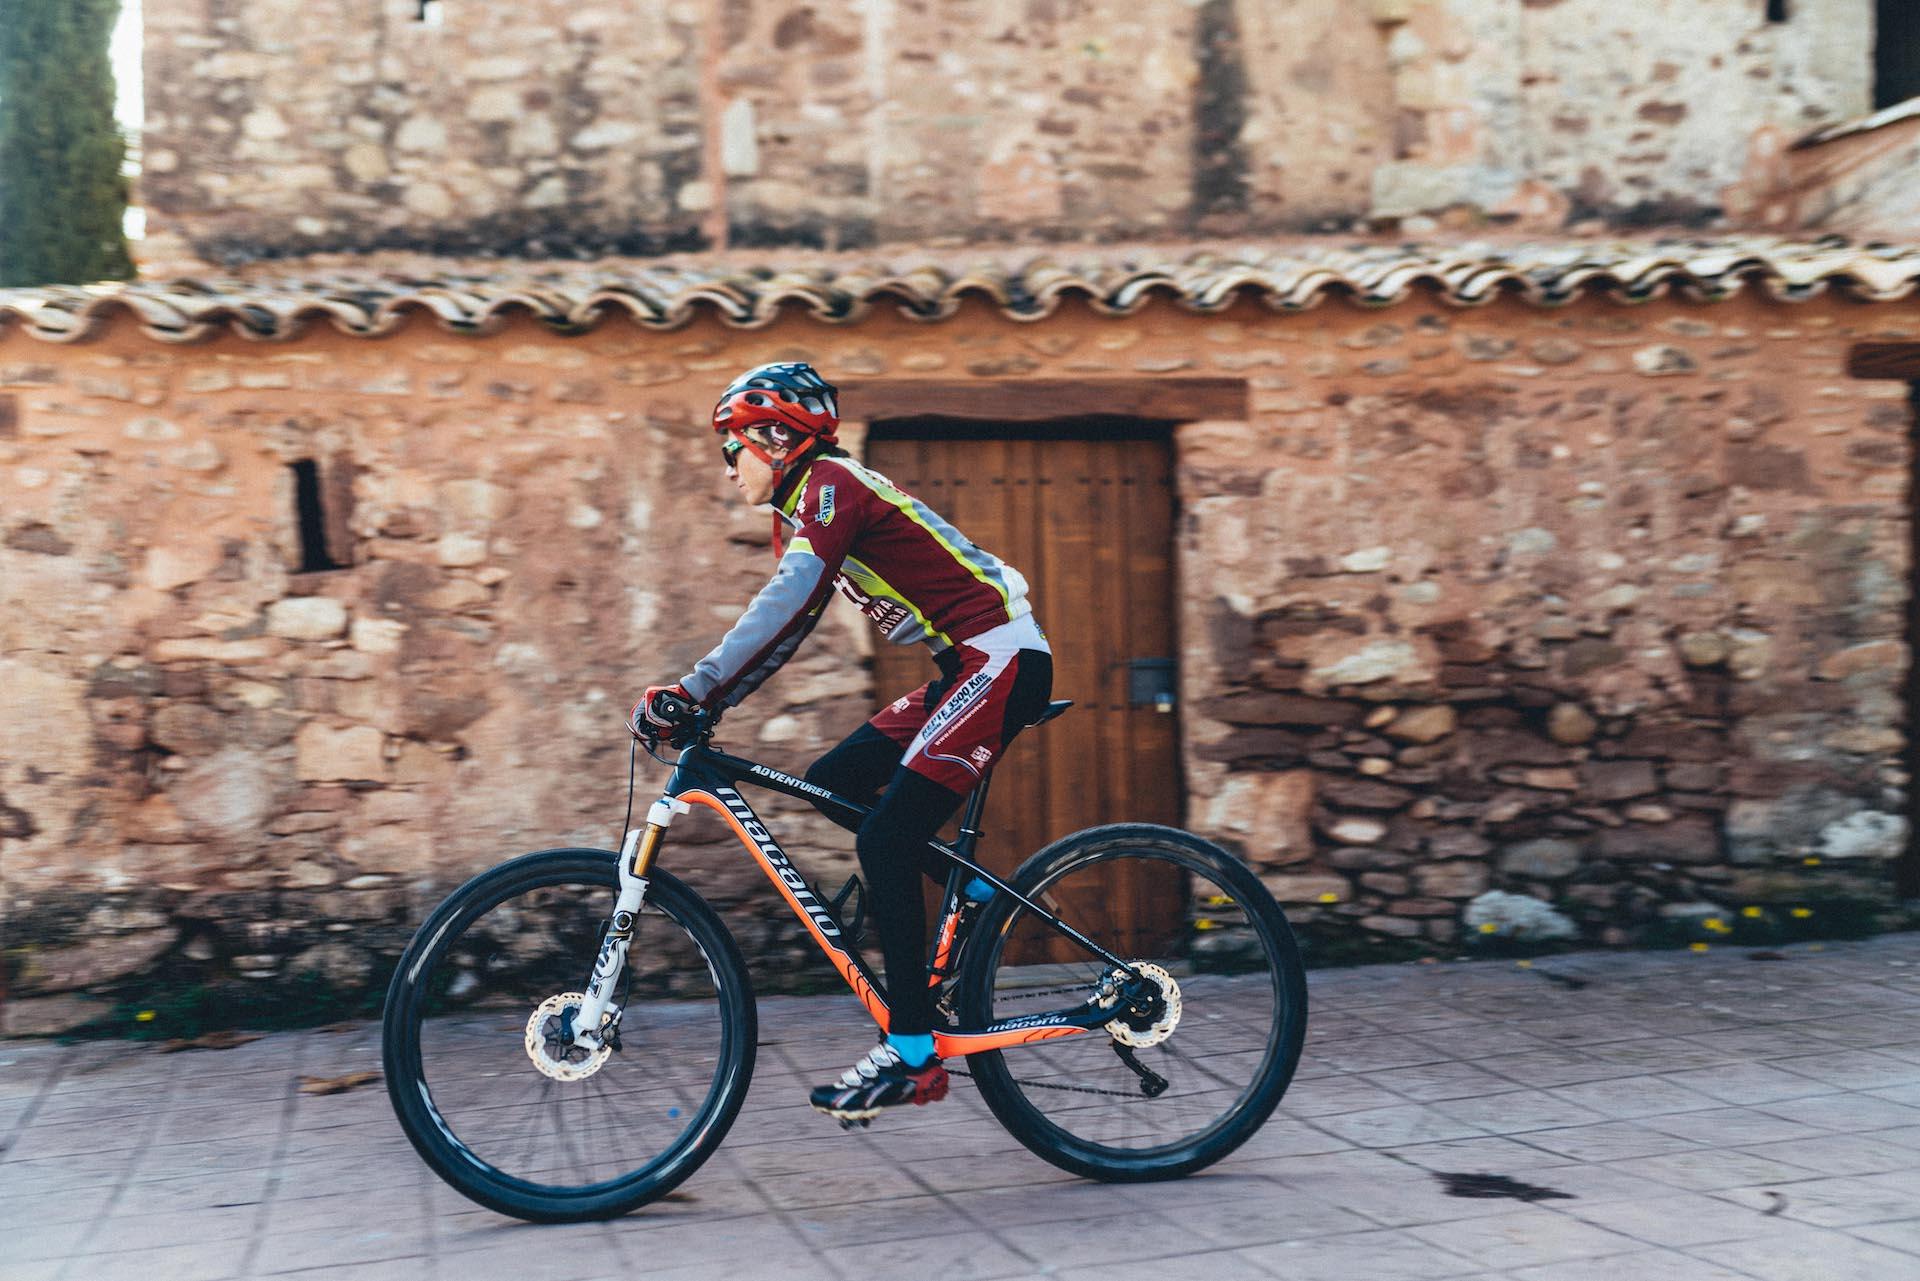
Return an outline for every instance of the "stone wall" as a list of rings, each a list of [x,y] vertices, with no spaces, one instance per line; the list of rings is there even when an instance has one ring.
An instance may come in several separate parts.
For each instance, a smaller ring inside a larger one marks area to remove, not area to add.
[[[1848,381],[1845,355],[1861,337],[1920,337],[1916,304],[1777,303],[1747,294],[1720,304],[1405,305],[1277,315],[1251,299],[1212,317],[1164,305],[1109,320],[1072,301],[1046,322],[1020,325],[977,303],[933,327],[880,308],[855,327],[792,318],[755,333],[704,320],[663,335],[615,322],[567,339],[517,319],[489,338],[452,337],[421,315],[395,337],[367,341],[318,327],[290,343],[157,344],[124,319],[97,340],[63,347],[0,334],[0,665],[11,743],[0,766],[0,845],[13,1027],[54,1026],[107,1009],[115,993],[315,974],[349,988],[392,958],[428,904],[469,873],[520,849],[617,839],[628,700],[647,681],[685,670],[767,574],[766,517],[732,504],[702,419],[715,387],[739,366],[799,357],[870,379],[1224,375],[1248,380],[1250,423],[1192,422],[1178,429],[1182,674],[1189,822],[1237,848],[1318,937],[1453,944],[1463,932],[1567,932],[1597,943],[1656,937],[1673,923],[1816,912],[1825,900],[1886,900],[1889,862],[1903,846],[1909,412],[1903,384]],[[823,635],[733,720],[770,762],[799,769],[871,707],[867,624],[836,604]],[[677,828],[673,866],[723,905],[755,960],[775,972],[797,940],[744,859],[711,828]],[[294,462],[315,462],[342,569],[302,573]],[[795,854],[829,884],[848,865],[838,829],[774,804]]]
[[[1748,166],[1755,139],[1788,138],[1865,111],[1870,100],[1872,0],[1796,0],[1790,23],[1768,24],[1760,0],[1204,0],[1141,6],[1116,0],[889,0],[801,5],[785,0],[532,1],[507,7],[445,0],[441,26],[421,24],[414,0],[147,0],[147,127],[139,198],[150,214],[149,260],[229,259],[383,245],[560,255],[740,244],[852,246],[926,239],[1167,237],[1352,226],[1370,219],[1518,220],[1530,224],[1712,217]]]

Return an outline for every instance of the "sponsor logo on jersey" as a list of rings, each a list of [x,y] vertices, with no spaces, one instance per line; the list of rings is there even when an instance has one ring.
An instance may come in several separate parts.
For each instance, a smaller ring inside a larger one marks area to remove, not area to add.
[[[832,524],[835,513],[835,486],[830,484],[823,487],[820,493],[818,508],[818,523],[824,526]]]
[[[993,754],[992,750],[984,744],[974,748],[969,755],[975,765],[984,768],[992,760]]]

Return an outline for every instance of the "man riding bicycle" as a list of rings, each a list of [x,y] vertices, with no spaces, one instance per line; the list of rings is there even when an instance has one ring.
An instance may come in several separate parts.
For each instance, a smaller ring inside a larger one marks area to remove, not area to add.
[[[649,687],[630,715],[631,729],[679,730],[701,708],[717,713],[735,706],[787,661],[814,626],[835,587],[871,618],[894,644],[926,644],[940,676],[888,706],[811,766],[807,781],[872,807],[857,829],[856,847],[883,955],[890,1017],[882,1042],[836,1081],[811,1091],[812,1107],[843,1120],[866,1120],[889,1106],[938,1101],[947,1091],[947,1075],[933,1051],[933,1000],[926,980],[924,915],[918,872],[943,881],[947,868],[925,847],[1016,734],[1045,712],[1053,681],[1050,648],[1030,609],[1025,578],[837,445],[837,392],[807,363],[777,363],[750,369],[725,389],[712,416],[729,476],[747,503],[774,505],[777,570],[722,641],[674,685]],[[983,900],[993,889],[976,877],[966,893]]]

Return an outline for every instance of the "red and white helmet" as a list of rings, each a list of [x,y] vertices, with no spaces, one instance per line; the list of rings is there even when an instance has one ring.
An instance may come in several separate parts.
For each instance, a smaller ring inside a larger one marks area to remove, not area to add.
[[[839,420],[836,389],[808,363],[789,362],[760,365],[738,376],[722,394],[713,411],[712,424],[717,433],[731,434],[778,472],[816,443],[836,445]],[[746,433],[751,429],[762,428],[771,444],[790,446],[787,456],[776,463]]]

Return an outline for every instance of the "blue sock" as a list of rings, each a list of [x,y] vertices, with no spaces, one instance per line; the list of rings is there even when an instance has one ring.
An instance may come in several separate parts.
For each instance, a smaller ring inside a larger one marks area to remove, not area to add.
[[[996,892],[995,887],[981,877],[976,876],[970,880],[964,891],[965,897],[974,901],[983,902],[991,898]]]
[[[917,1068],[924,1065],[934,1057],[934,1039],[931,1034],[913,1035],[888,1034],[887,1041],[908,1066]]]

